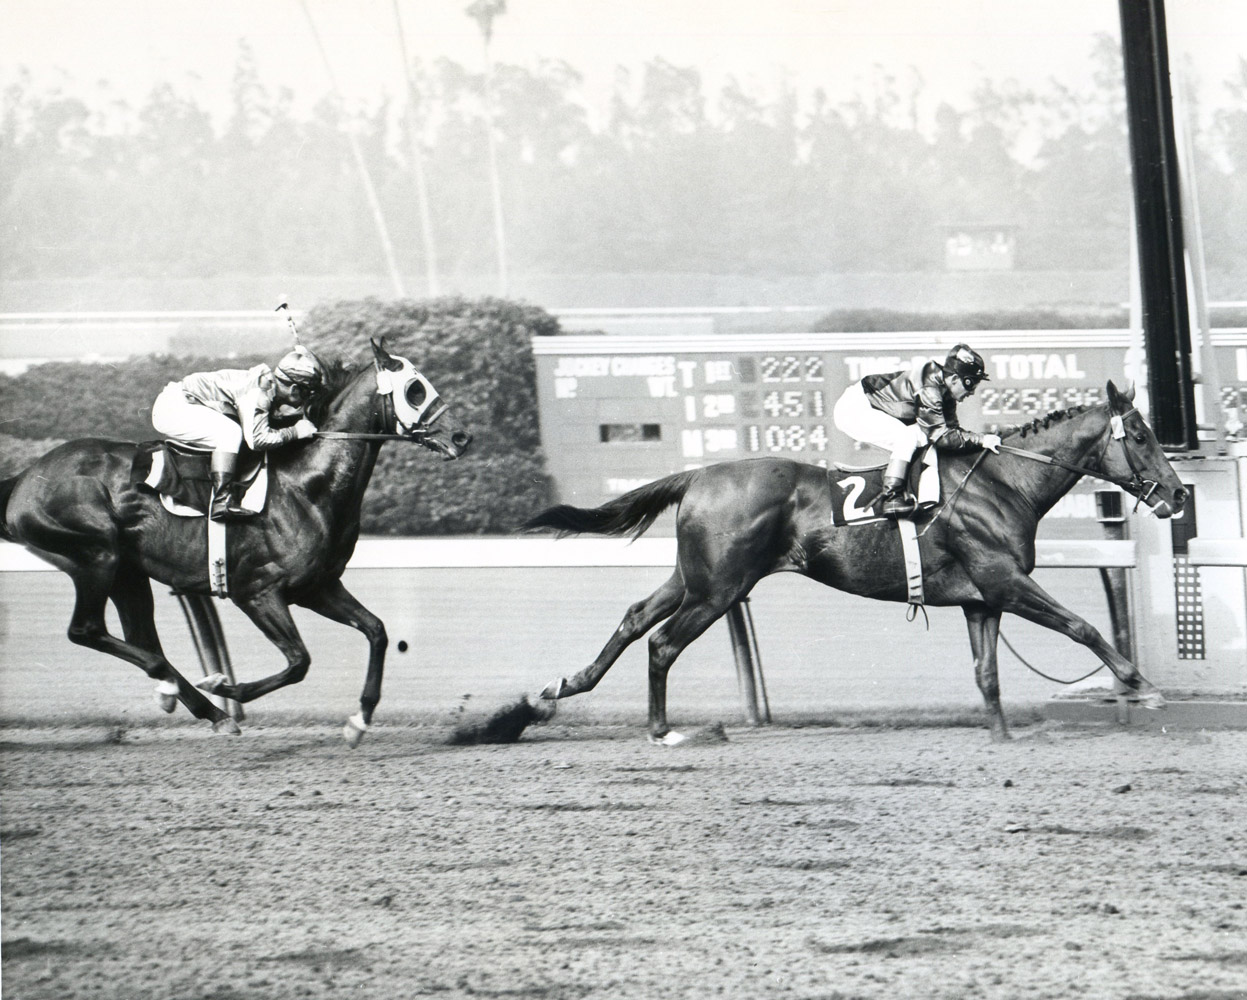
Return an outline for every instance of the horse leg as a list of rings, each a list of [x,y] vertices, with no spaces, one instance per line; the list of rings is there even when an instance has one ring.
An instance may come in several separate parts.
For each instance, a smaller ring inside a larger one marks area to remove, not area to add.
[[[679,609],[653,633],[649,641],[649,737],[651,742],[673,745],[683,741],[684,737],[670,730],[667,722],[666,707],[667,678],[670,668],[683,650],[695,640],[741,596],[734,594],[729,600],[705,598],[692,600],[686,597]]]
[[[144,574],[128,573],[123,570],[119,572],[113,583],[109,596],[117,611],[125,640],[144,649],[162,656],[163,651],[154,622],[154,605],[150,581]],[[155,697],[158,706],[166,713],[172,713],[177,707],[179,690],[177,684],[168,680],[157,681]]]
[[[676,610],[684,596],[684,583],[679,569],[650,596],[632,605],[610,639],[592,663],[570,678],[560,678],[549,685],[542,691],[540,697],[548,700],[561,699],[593,689],[628,646],[660,621],[668,617]]]
[[[242,703],[246,703],[287,685],[301,681],[306,676],[311,657],[302,641],[286,601],[274,591],[267,591],[256,597],[235,601],[241,609],[261,631],[286,657],[287,665],[285,669],[258,681],[232,683],[222,674],[214,674],[199,681],[198,686],[222,697]]]
[[[1011,739],[1001,705],[997,666],[997,655],[1000,615],[979,602],[962,607],[966,619],[974,661],[976,681],[987,707],[992,739],[996,741],[1003,741]]]
[[[138,666],[152,678],[162,684],[175,686],[178,698],[195,717],[211,721],[215,731],[235,735],[241,731],[233,720],[176,671],[162,653],[135,642],[119,640],[108,632],[105,620],[105,607],[110,593],[123,595],[118,606],[120,616],[123,605],[139,640],[148,639],[155,636],[154,621],[148,635],[141,624],[143,596],[124,586],[116,588],[115,561],[97,561],[89,567],[76,567],[70,574],[76,590],[76,601],[68,632],[70,642],[112,655]],[[150,602],[150,588],[147,597]]]
[[[380,698],[388,636],[383,622],[359,602],[342,584],[340,580],[333,580],[314,592],[299,599],[297,603],[331,620],[348,625],[362,632],[369,641],[369,662],[364,686],[360,700],[360,713],[348,719],[344,727],[344,737],[351,748],[357,747],[368,728]]]
[[[994,586],[993,600],[1001,609],[1061,633],[1091,650],[1121,682],[1136,693],[1145,708],[1161,708],[1165,702],[1159,690],[1141,675],[1133,663],[1124,657],[1088,622],[1062,606],[1028,576],[1016,573],[1006,580],[1002,591],[999,581]]]

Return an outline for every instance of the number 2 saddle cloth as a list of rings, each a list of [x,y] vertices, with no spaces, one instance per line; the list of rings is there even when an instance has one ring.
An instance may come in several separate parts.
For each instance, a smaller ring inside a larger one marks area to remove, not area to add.
[[[877,512],[877,502],[883,490],[883,480],[886,464],[864,467],[853,467],[837,463],[828,471],[832,521],[837,527],[888,520]],[[912,517],[938,504],[940,487],[937,450],[928,446],[917,454],[910,464],[908,486],[917,499],[917,506]]]
[[[915,456],[910,464],[908,487],[918,500],[913,514],[895,519],[904,558],[907,590],[911,615],[925,603],[922,563],[914,516],[937,505],[940,499],[938,459],[936,449],[928,447]],[[893,519],[878,515],[874,506],[883,491],[883,476],[887,465],[857,468],[837,464],[828,473],[832,520],[835,526],[870,524]]]

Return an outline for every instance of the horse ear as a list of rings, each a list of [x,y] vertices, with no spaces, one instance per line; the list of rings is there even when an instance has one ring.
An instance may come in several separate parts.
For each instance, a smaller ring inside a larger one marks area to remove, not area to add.
[[[394,358],[388,351],[385,345],[385,340],[384,336],[379,339],[369,338],[373,352],[375,364],[378,370],[383,369],[394,371],[401,370],[402,362]]]
[[[384,336],[378,342],[378,339],[370,337],[370,342],[374,356],[374,362],[378,368],[385,367],[385,363],[389,361],[390,356],[384,345]]]
[[[1116,411],[1125,411],[1130,407],[1135,397],[1135,388],[1132,382],[1124,393],[1118,390],[1113,381],[1109,379],[1107,383],[1108,397],[1112,408]]]

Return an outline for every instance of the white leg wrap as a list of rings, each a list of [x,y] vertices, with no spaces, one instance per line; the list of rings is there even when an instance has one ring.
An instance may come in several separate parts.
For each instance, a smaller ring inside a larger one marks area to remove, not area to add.
[[[343,728],[343,735],[349,747],[353,749],[359,745],[368,728],[368,723],[364,721],[361,713],[349,717]]]
[[[177,698],[179,689],[176,683],[172,681],[158,681],[154,694],[155,700],[160,709],[166,713],[172,713],[176,709],[178,702]]]

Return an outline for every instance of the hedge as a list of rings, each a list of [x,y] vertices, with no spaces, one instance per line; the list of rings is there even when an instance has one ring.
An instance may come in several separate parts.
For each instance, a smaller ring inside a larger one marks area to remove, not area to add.
[[[384,445],[363,506],[362,529],[365,534],[435,535],[508,533],[529,516],[553,502],[553,490],[541,449],[531,336],[558,334],[558,320],[539,308],[495,299],[473,300],[450,298],[424,301],[348,301],[314,308],[299,326],[303,341],[327,360],[372,365],[369,337],[384,337],[389,351],[407,357],[429,378],[475,438],[470,451],[455,462],[445,462],[426,449],[398,443]],[[63,439],[94,436],[125,440],[152,440],[156,435],[150,423],[150,406],[162,386],[191,372],[277,361],[267,357],[201,358],[146,356],[115,364],[53,363],[37,366],[18,376],[0,376],[0,471],[11,476]]]

